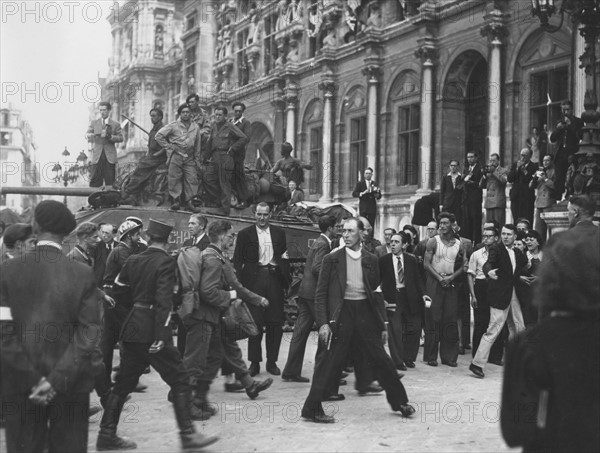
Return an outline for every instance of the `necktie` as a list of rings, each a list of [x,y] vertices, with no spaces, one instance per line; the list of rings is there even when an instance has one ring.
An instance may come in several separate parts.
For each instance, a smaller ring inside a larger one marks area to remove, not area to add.
[[[400,284],[404,284],[404,274],[403,269],[402,262],[400,257],[397,257],[398,269],[398,281]]]

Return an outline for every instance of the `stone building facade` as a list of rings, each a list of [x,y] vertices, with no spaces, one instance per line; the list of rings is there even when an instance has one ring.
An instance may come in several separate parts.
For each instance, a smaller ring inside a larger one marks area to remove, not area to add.
[[[1,176],[1,185],[15,187],[39,186],[41,169],[37,163],[36,155],[37,149],[32,129],[29,123],[24,119],[20,110],[13,108],[10,104],[0,110],[0,160],[2,167]],[[0,198],[0,207],[6,207],[20,214],[24,211],[34,206],[38,199],[37,195],[3,194]]]
[[[534,126],[551,128],[558,118],[562,99],[572,98],[578,114],[582,110],[585,81],[575,56],[580,54],[583,44],[569,20],[558,33],[550,34],[541,31],[538,19],[531,16],[529,2],[518,1],[440,0],[305,0],[208,2],[200,0],[185,0],[183,16],[195,18],[198,29],[183,41],[183,52],[195,45],[197,62],[186,67],[195,83],[188,88],[198,91],[207,105],[242,100],[247,106],[246,117],[254,124],[246,161],[255,160],[257,147],[265,150],[271,159],[277,159],[282,141],[293,143],[295,156],[314,165],[304,185],[308,200],[353,202],[351,193],[360,172],[367,166],[373,167],[384,194],[379,206],[380,226],[396,225],[409,221],[411,207],[418,198],[437,188],[451,158],[464,162],[467,150],[476,150],[485,162],[490,153],[499,153],[505,166],[515,160]],[[212,73],[208,73],[207,63],[212,55]]]
[[[112,37],[112,56],[109,62],[108,78],[100,81],[103,87],[103,99],[112,102],[112,118],[122,124],[125,115],[147,131],[152,127],[149,115],[150,108],[157,107],[163,109],[165,122],[174,120],[181,93],[185,91],[181,81],[182,53],[181,38],[183,25],[182,2],[174,0],[139,0],[135,1],[120,2],[112,8],[113,12],[109,17]],[[120,172],[128,170],[130,162],[137,162],[147,151],[147,134],[130,123],[124,127],[124,142],[120,144],[118,159]]]

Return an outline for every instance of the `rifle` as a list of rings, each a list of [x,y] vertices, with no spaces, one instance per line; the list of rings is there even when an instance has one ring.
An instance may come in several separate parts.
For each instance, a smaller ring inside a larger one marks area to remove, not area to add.
[[[121,116],[128,120],[130,122],[135,126],[139,128],[141,130],[148,135],[149,135],[149,132],[147,131],[124,114],[121,114]]]

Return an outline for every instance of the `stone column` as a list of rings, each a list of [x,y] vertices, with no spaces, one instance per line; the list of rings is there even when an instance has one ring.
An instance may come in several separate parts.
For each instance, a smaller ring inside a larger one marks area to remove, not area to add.
[[[415,52],[415,56],[420,59],[422,64],[421,85],[420,114],[420,160],[419,165],[420,177],[418,190],[422,192],[428,192],[432,189],[434,170],[432,159],[434,112],[435,89],[433,73],[434,66],[434,62],[437,56],[437,52],[433,38],[423,38],[418,41],[419,49]]]
[[[334,111],[333,111],[337,86],[333,79],[326,78],[322,82],[320,88],[324,91],[323,114],[323,132],[322,136],[323,140],[322,151],[322,195],[319,201],[323,203],[328,203],[333,201],[334,156],[333,145],[333,131]]]
[[[574,81],[573,111],[573,113],[580,118],[584,110],[584,101],[586,89],[586,79],[585,75],[578,71],[574,71]],[[583,54],[585,50],[585,41],[581,34],[577,33],[574,39],[575,41],[575,50],[574,54],[578,56]],[[548,126],[552,128],[552,125]]]
[[[296,112],[298,97],[298,87],[294,84],[288,81],[286,87],[284,99],[286,104],[286,129],[285,140],[291,144],[294,150],[294,155],[298,157],[296,138]]]
[[[499,9],[495,9],[485,16],[486,24],[480,29],[482,36],[488,37],[489,49],[488,78],[488,102],[489,106],[488,117],[488,156],[495,153],[501,155],[502,112],[504,96],[502,66],[502,40],[508,33],[506,26],[504,24],[504,15]]]
[[[379,77],[382,69],[376,65],[369,65],[363,70],[363,74],[367,76],[367,118],[366,167],[371,167],[377,172],[378,168],[377,161],[377,145],[379,134],[378,107],[379,85]],[[377,181],[382,179],[376,174]],[[365,169],[360,169],[361,173]]]

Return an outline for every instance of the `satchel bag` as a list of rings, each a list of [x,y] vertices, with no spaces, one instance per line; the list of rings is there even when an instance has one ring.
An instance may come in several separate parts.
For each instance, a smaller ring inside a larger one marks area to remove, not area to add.
[[[237,341],[243,339],[257,336],[259,332],[257,327],[247,306],[241,299],[235,299],[226,310],[222,318],[222,327],[226,336],[230,339]]]

